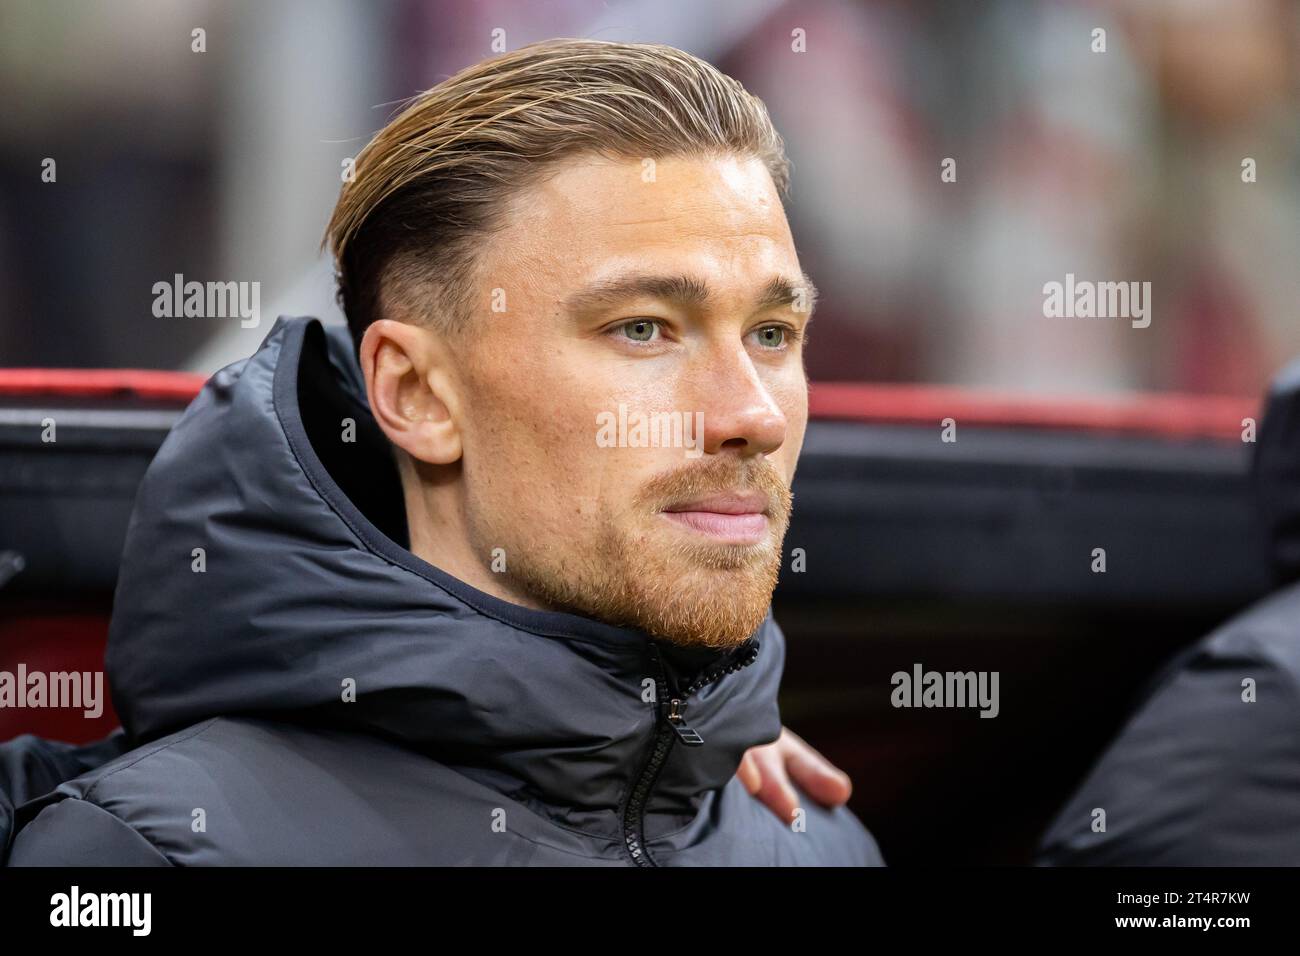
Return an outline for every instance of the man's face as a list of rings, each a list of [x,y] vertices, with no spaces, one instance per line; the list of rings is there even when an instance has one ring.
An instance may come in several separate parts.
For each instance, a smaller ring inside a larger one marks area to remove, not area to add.
[[[504,550],[504,584],[545,606],[637,628],[678,643],[726,648],[742,642],[764,619],[776,578],[791,504],[789,490],[806,426],[807,400],[801,334],[810,316],[812,288],[802,274],[779,197],[761,161],[739,157],[662,159],[654,163],[583,156],[558,165],[545,181],[516,195],[504,228],[481,251],[479,278],[483,296],[456,359],[465,398],[462,423],[465,518],[473,552],[490,567],[495,549]]]

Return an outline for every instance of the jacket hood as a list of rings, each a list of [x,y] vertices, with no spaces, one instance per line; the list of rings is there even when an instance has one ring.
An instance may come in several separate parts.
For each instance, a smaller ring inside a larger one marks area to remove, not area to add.
[[[1277,376],[1270,389],[1253,459],[1253,475],[1258,509],[1269,552],[1270,563],[1278,584],[1286,584],[1300,579],[1300,360],[1295,360]]]
[[[644,690],[656,678],[698,688],[687,703],[687,720],[705,744],[674,747],[655,785],[647,812],[693,814],[706,792],[726,785],[747,748],[776,739],[781,727],[776,698],[784,657],[784,638],[770,615],[742,647],[730,653],[678,648],[636,631],[571,614],[528,610],[480,592],[407,551],[403,498],[389,446],[370,415],[348,330],[307,318],[281,318],[254,355],[214,374],[171,431],[141,483],[124,550],[105,660],[114,704],[135,746],[210,717],[252,715],[386,736],[576,825],[622,804],[652,741],[657,711]],[[355,439],[340,440],[347,418],[355,422]]]

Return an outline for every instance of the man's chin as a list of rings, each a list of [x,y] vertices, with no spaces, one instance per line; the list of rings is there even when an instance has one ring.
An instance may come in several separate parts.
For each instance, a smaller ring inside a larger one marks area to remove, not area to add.
[[[744,642],[762,623],[768,612],[779,566],[768,554],[761,561],[752,553],[743,562],[741,554],[712,554],[713,565],[689,564],[680,575],[663,587],[640,588],[640,593],[626,610],[639,628],[654,637],[684,646],[730,649]]]
[[[674,620],[648,622],[641,627],[650,636],[682,647],[709,648],[721,651],[731,650],[740,645],[759,628],[768,613],[766,604],[761,613],[750,616],[740,617],[724,622],[711,622],[704,624],[698,621],[687,622]]]
[[[607,566],[605,575],[582,586],[570,581],[556,588],[557,578],[547,575],[544,583],[535,576],[529,591],[551,608],[577,614],[617,626],[637,628],[652,637],[682,646],[730,649],[742,644],[762,623],[767,615],[779,568],[779,560],[756,563],[751,560],[740,567],[723,569],[682,561],[679,556],[675,566],[681,570],[669,576],[651,571],[657,562]]]
[[[513,569],[518,584],[544,606],[575,613],[617,626],[637,628],[652,637],[683,646],[728,649],[738,646],[757,630],[767,615],[780,569],[783,526],[756,542],[733,543],[675,528],[662,518],[633,535],[613,535],[583,552],[594,557],[555,564],[553,552],[543,565],[518,560]]]

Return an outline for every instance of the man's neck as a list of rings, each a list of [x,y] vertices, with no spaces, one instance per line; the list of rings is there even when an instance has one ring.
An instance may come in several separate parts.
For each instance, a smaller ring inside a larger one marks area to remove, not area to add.
[[[507,574],[495,572],[490,567],[490,556],[478,556],[471,547],[469,530],[464,520],[465,509],[458,484],[453,482],[439,483],[423,482],[403,468],[402,482],[405,500],[410,551],[425,561],[465,583],[496,598],[534,610],[551,610],[522,590],[512,586],[512,580]]]

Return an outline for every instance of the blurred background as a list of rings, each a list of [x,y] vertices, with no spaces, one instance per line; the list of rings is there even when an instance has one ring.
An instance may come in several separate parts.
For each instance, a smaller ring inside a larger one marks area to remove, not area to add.
[[[1300,342],[1300,7],[1288,0],[1023,0],[868,2],[841,0],[628,0],[391,0],[387,2],[206,0],[0,0],[0,296],[0,366],[143,367],[209,372],[254,350],[279,312],[337,317],[330,267],[317,248],[340,185],[341,169],[406,98],[492,53],[494,30],[508,48],[559,35],[671,43],[715,63],[765,100],[788,144],[795,174],[788,210],[803,264],[824,292],[808,360],[813,380],[938,383],[1044,393],[1163,391],[1255,396]],[[1042,286],[1069,273],[1089,279],[1152,282],[1153,321],[1141,330],[1122,320],[1044,319]],[[236,318],[154,318],[152,285],[177,273],[202,281],[260,281],[262,325],[244,330]],[[945,158],[956,159],[956,182],[940,181]],[[56,182],[42,182],[44,159],[56,160]],[[1242,182],[1242,162],[1254,159],[1256,182]],[[205,30],[205,52],[192,51],[195,28]],[[806,53],[791,50],[796,30],[804,30]],[[1105,30],[1105,52],[1094,52],[1097,28]]]

